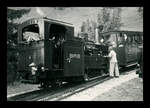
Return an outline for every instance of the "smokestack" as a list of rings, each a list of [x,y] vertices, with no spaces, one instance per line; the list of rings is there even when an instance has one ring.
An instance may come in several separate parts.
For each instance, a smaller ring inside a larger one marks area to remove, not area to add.
[[[102,32],[103,28],[103,25],[98,25],[100,26],[96,27],[95,32],[95,44],[99,44],[98,45],[100,44],[99,39],[100,38],[99,33]]]
[[[95,44],[100,44],[99,39],[99,29],[100,28],[96,27],[95,32]]]

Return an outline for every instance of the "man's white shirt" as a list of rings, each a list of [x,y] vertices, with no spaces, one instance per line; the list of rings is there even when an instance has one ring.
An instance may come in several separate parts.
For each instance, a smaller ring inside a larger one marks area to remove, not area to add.
[[[117,59],[116,54],[114,50],[111,50],[108,56],[110,57],[110,62],[117,62]]]

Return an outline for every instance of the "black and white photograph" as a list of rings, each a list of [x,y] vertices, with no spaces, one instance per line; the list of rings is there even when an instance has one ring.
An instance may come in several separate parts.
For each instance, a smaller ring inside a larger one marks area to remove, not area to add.
[[[7,101],[144,101],[143,96],[143,7],[76,7],[13,7],[9,6],[7,9],[7,79]]]

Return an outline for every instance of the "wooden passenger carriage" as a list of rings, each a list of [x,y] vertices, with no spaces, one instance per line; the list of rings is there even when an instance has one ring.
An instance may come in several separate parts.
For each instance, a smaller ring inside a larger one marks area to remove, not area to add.
[[[118,61],[120,66],[128,66],[134,64],[138,63],[137,62],[137,54],[139,51],[138,45],[139,46],[142,42],[143,44],[143,32],[135,31],[109,31],[111,32],[106,32],[101,34],[104,39],[104,40],[109,41],[114,41],[116,43],[116,47],[115,49],[117,53],[117,55]]]

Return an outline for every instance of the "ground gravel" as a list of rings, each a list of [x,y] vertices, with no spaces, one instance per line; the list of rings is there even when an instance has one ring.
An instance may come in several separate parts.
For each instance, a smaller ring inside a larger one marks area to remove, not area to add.
[[[138,75],[134,72],[136,71],[133,71],[128,74],[124,75],[120,75],[120,77],[118,78],[114,78],[97,85],[93,87],[83,91],[79,93],[77,93],[67,98],[62,100],[63,101],[142,101],[143,99],[143,83],[139,77],[138,79]]]
[[[136,78],[134,79],[133,79],[125,83],[124,83],[119,86],[113,88],[107,92],[102,94],[103,95],[100,95],[93,99],[93,101],[143,101],[143,83],[140,78]]]

